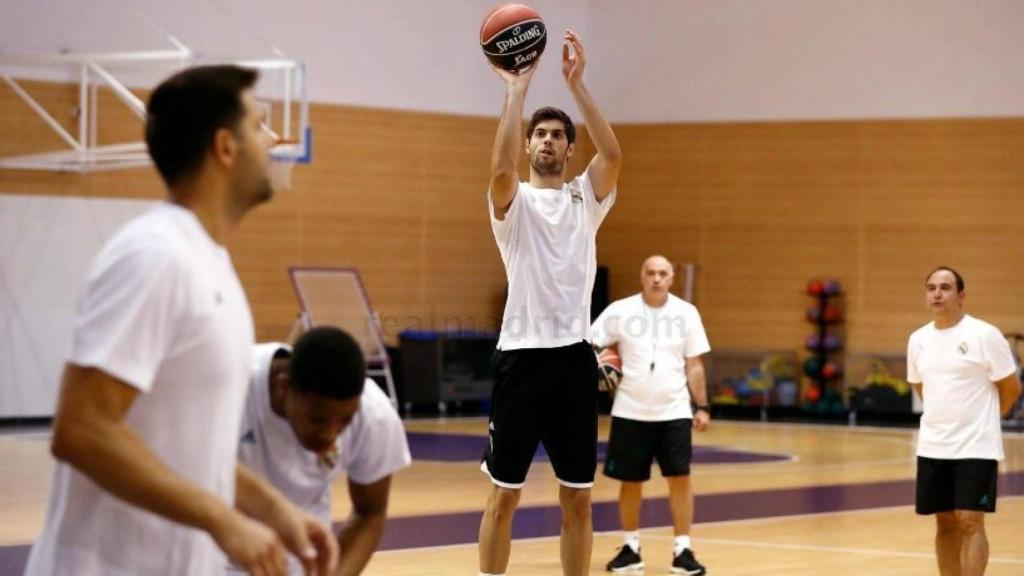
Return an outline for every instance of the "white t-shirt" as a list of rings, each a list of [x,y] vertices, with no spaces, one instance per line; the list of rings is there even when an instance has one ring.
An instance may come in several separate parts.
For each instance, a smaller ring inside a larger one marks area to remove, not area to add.
[[[711,350],[698,310],[693,305],[669,293],[667,302],[659,309],[646,306],[640,293],[614,302],[608,306],[594,323],[592,331],[594,345],[605,347],[616,344],[623,364],[623,376],[615,395],[612,411],[613,416],[643,421],[663,421],[693,417],[685,368],[685,359],[699,356]]]
[[[966,314],[954,327],[938,330],[931,322],[917,330],[909,337],[908,348],[907,381],[914,384],[922,384],[924,407],[918,436],[917,455],[937,459],[979,459],[1002,460],[1004,456],[1001,433],[998,390],[994,382],[1013,374],[1016,368],[1008,343],[996,327]]]
[[[253,324],[247,300],[226,250],[212,240],[191,211],[165,202],[125,225],[104,248],[92,266],[75,323],[70,364],[98,368],[141,391],[124,419],[159,459],[178,474],[233,504],[236,474],[236,441],[248,376],[248,355],[253,342]],[[180,574],[210,575],[221,573],[226,558],[207,534],[168,520],[128,504],[105,491],[67,464],[57,463],[45,525],[29,559],[25,575],[79,575],[126,576]]]
[[[371,484],[409,465],[411,457],[402,421],[386,395],[372,379],[366,379],[359,409],[350,424],[336,440],[338,456],[333,462],[328,462],[302,447],[287,420],[272,411],[269,394],[270,361],[278,350],[291,351],[285,344],[269,343],[256,346],[252,352],[252,377],[240,434],[237,454],[241,463],[266,478],[295,504],[315,515],[329,525],[331,520],[330,486],[343,472],[352,482],[363,485]]]
[[[561,347],[589,339],[591,293],[596,273],[596,232],[615,200],[615,189],[599,203],[596,199],[588,177],[585,172],[559,189],[538,189],[522,181],[503,221],[495,218],[493,204],[488,193],[488,205],[492,228],[506,271],[509,287],[497,349],[502,350]]]

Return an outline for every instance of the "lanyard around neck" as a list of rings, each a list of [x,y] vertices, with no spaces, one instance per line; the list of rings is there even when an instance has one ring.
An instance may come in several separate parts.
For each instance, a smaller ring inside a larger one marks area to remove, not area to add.
[[[656,314],[655,310],[647,305],[646,302],[642,301],[642,305],[644,310],[645,322],[648,318],[648,310],[650,313],[650,323],[651,347],[651,361],[649,367],[650,374],[654,372],[656,365],[657,343],[657,331]]]

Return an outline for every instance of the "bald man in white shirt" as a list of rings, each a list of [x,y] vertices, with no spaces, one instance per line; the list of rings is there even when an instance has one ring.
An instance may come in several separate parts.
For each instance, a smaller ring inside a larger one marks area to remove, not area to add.
[[[692,453],[692,430],[703,431],[709,426],[710,418],[702,356],[711,350],[697,307],[669,293],[674,277],[674,267],[666,257],[655,255],[644,260],[641,271],[642,292],[614,302],[605,309],[592,326],[593,342],[598,347],[616,347],[622,360],[623,377],[616,391],[612,412],[612,425],[603,474],[620,481],[619,510],[624,542],[616,556],[606,564],[607,571],[622,572],[644,569],[644,562],[641,558],[639,524],[643,483],[649,479],[653,462],[657,461],[669,488],[669,507],[674,529],[674,546],[670,569],[672,573],[694,576],[705,574],[705,568],[695,557],[690,537],[693,514],[693,494],[690,479],[690,464]]]

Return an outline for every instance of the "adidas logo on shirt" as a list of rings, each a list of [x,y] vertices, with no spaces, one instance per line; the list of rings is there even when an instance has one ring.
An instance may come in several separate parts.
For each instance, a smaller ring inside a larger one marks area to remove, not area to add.
[[[240,443],[243,444],[256,444],[257,442],[256,437],[254,431],[250,430],[242,436]]]

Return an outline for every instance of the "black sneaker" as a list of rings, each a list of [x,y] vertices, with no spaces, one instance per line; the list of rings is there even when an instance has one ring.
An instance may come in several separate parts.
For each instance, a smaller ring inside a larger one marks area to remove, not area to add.
[[[688,548],[683,550],[680,554],[674,557],[671,568],[671,572],[675,574],[684,574],[688,576],[698,576],[706,574],[706,570],[704,566],[699,563],[695,558],[693,552]]]
[[[623,572],[644,569],[644,564],[638,552],[634,552],[631,547],[627,545],[623,545],[619,550],[618,554],[606,565],[606,570],[612,572]]]

